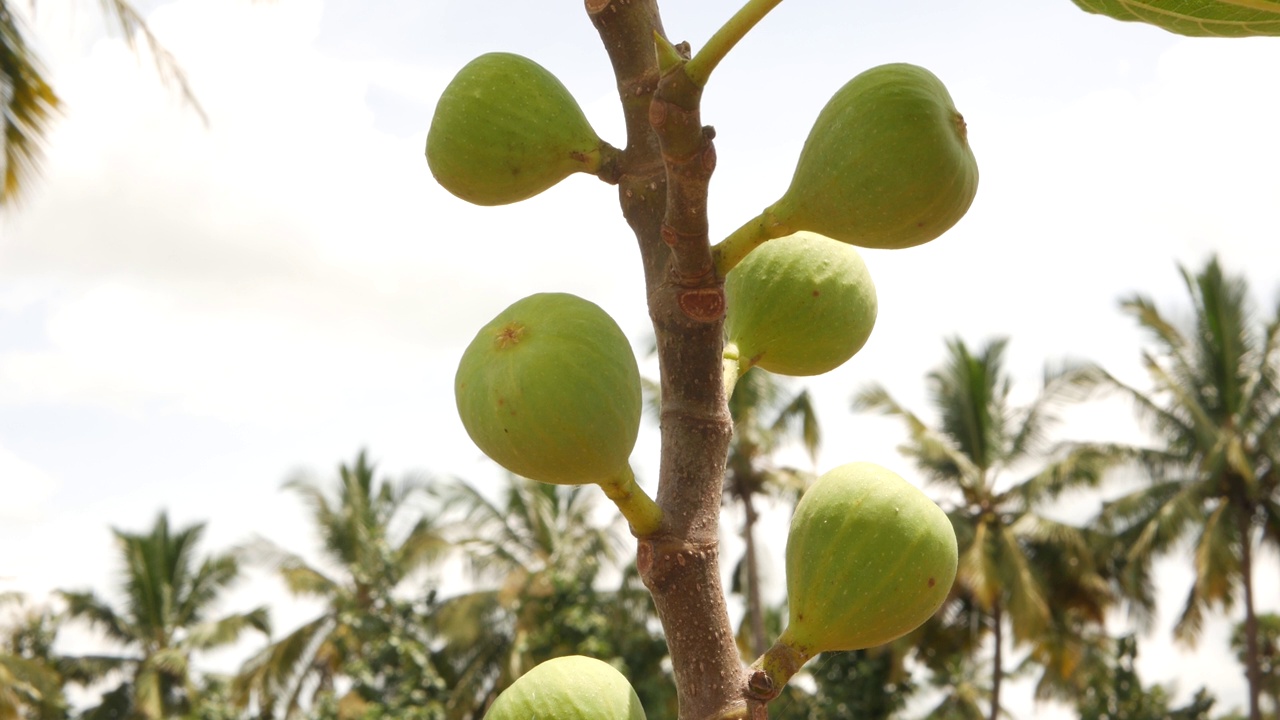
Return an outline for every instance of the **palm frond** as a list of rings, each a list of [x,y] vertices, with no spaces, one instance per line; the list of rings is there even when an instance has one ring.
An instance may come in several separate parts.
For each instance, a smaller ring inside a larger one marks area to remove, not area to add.
[[[301,694],[301,689],[315,665],[312,661],[317,647],[336,625],[334,618],[326,613],[301,626],[246,660],[232,682],[232,700],[242,708],[255,701],[270,717],[273,710],[282,707],[286,716],[296,711]]]
[[[393,564],[398,574],[402,579],[416,570],[439,559],[453,547],[443,533],[435,518],[421,517],[394,550]]]
[[[141,14],[126,0],[100,0],[104,14],[115,27],[131,50],[137,52],[141,44],[146,47],[151,56],[155,67],[163,82],[179,92],[182,97],[197,113],[203,122],[208,123],[207,115],[197,99],[184,72],[174,57],[164,46],[154,34]]]
[[[1057,499],[1064,493],[1072,490],[1099,487],[1109,471],[1128,460],[1131,454],[1103,444],[1081,443],[1062,443],[1052,454],[1057,458],[1043,467],[1033,476],[1015,485],[997,497],[996,502],[1001,505],[1016,498],[1018,509],[1028,510],[1048,501]]]
[[[1174,439],[1174,446],[1184,444],[1182,438],[1196,438],[1196,427],[1173,410],[1165,408],[1150,395],[1122,381],[1100,367],[1094,366],[1088,376],[1088,381],[1095,384],[1100,391],[1119,393],[1130,401],[1139,420],[1153,429],[1158,435]]]
[[[230,586],[240,577],[240,564],[233,553],[206,556],[201,562],[198,569],[193,573],[181,575],[171,579],[170,583],[177,586],[172,622],[179,626],[187,626],[204,621],[210,609]],[[194,555],[194,546],[189,549]]]
[[[433,632],[446,641],[447,645],[457,648],[467,648],[484,641],[492,635],[496,625],[502,624],[499,618],[503,609],[497,591],[477,591],[452,597],[441,602],[427,620]]]
[[[1048,437],[1048,432],[1059,419],[1053,412],[1064,403],[1081,401],[1088,398],[1097,389],[1096,367],[1087,363],[1062,361],[1057,363],[1046,363],[1044,368],[1041,389],[1029,405],[1016,411],[1011,411],[1009,425],[1015,429],[1005,454],[1004,463],[1011,464],[1040,452]]]
[[[1265,435],[1265,426],[1275,422],[1280,413],[1280,307],[1276,307],[1273,317],[1265,327],[1261,344],[1253,359],[1246,383],[1242,390],[1243,396],[1240,409],[1242,432],[1260,436]]]
[[[1220,424],[1237,414],[1242,406],[1243,389],[1247,382],[1249,359],[1257,350],[1256,338],[1251,329],[1251,309],[1249,305],[1247,284],[1242,277],[1226,275],[1216,255],[1211,258],[1203,270],[1193,276],[1184,267],[1181,271],[1193,301],[1196,322],[1194,375],[1188,376],[1187,381],[1199,380],[1202,388],[1212,392],[1202,392],[1203,401]]]
[[[1182,614],[1174,628],[1174,638],[1193,646],[1203,628],[1204,610],[1215,604],[1227,612],[1233,607],[1239,585],[1240,561],[1237,550],[1240,540],[1231,513],[1233,506],[1222,502],[1203,522],[1194,553],[1195,580]]]
[[[960,338],[952,338],[947,341],[948,354],[942,366],[929,374],[927,380],[931,402],[939,413],[939,429],[976,468],[994,468],[1006,459],[1004,434],[1008,420],[1006,402],[1010,387],[1010,380],[1002,371],[1003,356],[1007,345],[1007,338],[992,339],[974,354]]]
[[[68,617],[82,619],[103,632],[107,637],[116,642],[127,645],[135,641],[137,633],[127,620],[118,616],[114,608],[91,591],[58,591],[58,594],[67,605]]]
[[[1189,387],[1170,374],[1153,355],[1143,353],[1144,365],[1156,385],[1157,391],[1171,395],[1173,407],[1162,414],[1161,418],[1176,416],[1179,421],[1173,426],[1161,424],[1157,427],[1171,440],[1171,445],[1175,447],[1182,443],[1189,450],[1211,447],[1217,443],[1220,427],[1203,404],[1195,386]]]
[[[205,622],[191,628],[188,633],[184,645],[193,650],[207,650],[214,649],[237,642],[246,630],[254,629],[269,637],[271,632],[269,613],[266,607],[259,607],[249,612],[230,615],[214,621]]]
[[[972,538],[967,545],[962,546],[958,563],[957,582],[967,588],[984,610],[989,611],[994,608],[999,599],[1002,588],[998,562],[998,538],[993,537],[993,528],[986,521],[974,524]]]
[[[88,686],[101,680],[112,673],[121,671],[142,661],[142,657],[126,656],[92,655],[78,656],[62,655],[57,660],[58,670],[65,680],[84,686]]]
[[[821,433],[816,410],[808,390],[803,390],[790,399],[788,403],[778,411],[777,415],[769,427],[770,433],[777,437],[797,436],[811,460],[815,461],[821,442]]]
[[[531,517],[525,498],[518,494],[509,494],[505,508],[500,508],[468,481],[461,480],[437,489],[437,495],[442,500],[444,512],[461,510],[462,516],[449,527],[456,532],[455,545],[464,551],[468,564],[476,575],[481,576],[504,572],[514,567],[527,567],[534,562],[523,552],[531,543],[526,542],[526,533],[514,523],[515,516]]]
[[[928,473],[930,481],[965,487],[972,486],[982,473],[972,459],[894,399],[882,385],[871,385],[858,392],[854,398],[852,407],[856,411],[878,411],[885,415],[901,419],[907,427],[909,443],[899,448],[900,452],[916,461]]]
[[[1049,608],[1036,576],[1029,563],[1023,547],[1012,527],[993,528],[994,541],[998,549],[997,571],[1015,638],[1022,642],[1032,638],[1044,628],[1049,618]]]
[[[0,0],[0,103],[0,140],[3,144],[3,176],[0,180],[0,209],[12,205],[20,196],[25,185],[36,173],[42,155],[41,145],[50,130],[53,119],[61,109],[61,102],[44,75],[44,69],[26,39],[26,31],[20,19],[12,13],[4,0]]]
[[[1145,295],[1135,294],[1120,302],[1121,310],[1133,316],[1141,328],[1147,331],[1162,349],[1167,353],[1178,358],[1178,364],[1189,368],[1192,364],[1185,354],[1187,343],[1181,331],[1172,323],[1166,320],[1151,299]]]

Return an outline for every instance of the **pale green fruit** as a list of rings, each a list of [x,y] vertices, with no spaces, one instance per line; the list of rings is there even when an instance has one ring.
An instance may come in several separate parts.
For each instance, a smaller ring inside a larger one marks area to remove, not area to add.
[[[646,716],[636,693],[627,679],[617,670],[605,662],[584,656],[565,656],[541,663],[517,680],[499,695],[485,715],[485,720],[645,720]]]
[[[520,201],[542,192],[574,172],[594,173],[600,168],[602,143],[571,94],[552,73],[528,58],[508,53],[492,53],[480,56],[462,68],[446,88],[438,102],[427,138],[426,155],[431,171],[439,183],[456,196],[478,205],[499,205]]]
[[[782,198],[764,212],[764,222],[773,238],[798,230],[810,230],[842,241],[869,248],[903,248],[932,241],[954,225],[967,212],[977,191],[978,167],[967,141],[966,125],[942,82],[926,68],[901,63],[879,66],[859,74],[837,92],[820,113],[804,145],[792,182]]]
[[[851,246],[814,233],[802,232],[769,241],[752,251],[726,278],[726,332],[730,343],[737,347],[740,373],[754,366],[782,375],[801,376],[823,374],[841,365],[863,347],[873,329],[878,309],[876,291],[868,270],[858,252]]]
[[[455,396],[460,417],[469,435],[485,454],[511,472],[538,481],[559,484],[603,483],[623,476],[630,477],[628,459],[637,438],[641,414],[641,385],[636,359],[623,332],[609,315],[595,304],[568,293],[542,293],[515,302],[481,329],[462,356],[455,379]]]
[[[815,481],[796,506],[786,547],[786,568],[790,622],[779,641],[809,658],[821,652],[862,649],[887,643],[922,625],[945,601],[956,576],[958,552],[954,530],[946,514],[917,488],[885,468],[869,463],[852,463],[835,468]]]

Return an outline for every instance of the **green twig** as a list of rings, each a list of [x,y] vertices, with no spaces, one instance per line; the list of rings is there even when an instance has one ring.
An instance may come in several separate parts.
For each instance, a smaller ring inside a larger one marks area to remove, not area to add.
[[[745,5],[720,28],[714,34],[703,48],[686,64],[685,72],[697,87],[704,87],[712,71],[734,46],[770,11],[779,4],[782,0],[748,0]]]

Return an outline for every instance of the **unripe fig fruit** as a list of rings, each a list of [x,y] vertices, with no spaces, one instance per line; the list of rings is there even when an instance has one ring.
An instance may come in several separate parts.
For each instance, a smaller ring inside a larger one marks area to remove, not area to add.
[[[905,248],[933,240],[955,224],[968,210],[977,190],[978,166],[968,143],[965,123],[943,83],[928,70],[914,65],[900,63],[879,66],[859,74],[838,91],[820,113],[804,145],[790,187],[779,201],[765,211],[766,220],[788,229],[775,233],[775,237],[797,230],[810,230],[846,242],[869,248]]]
[[[926,622],[947,597],[957,572],[957,542],[951,522],[943,511],[917,488],[885,468],[869,463],[850,463],[824,473],[805,493],[795,508],[785,553],[790,623],[778,641],[807,659],[821,652],[862,649],[888,643]]]
[[[944,85],[929,70],[909,64],[891,64],[872,68],[855,77],[837,92],[820,113],[804,145],[791,184],[782,197],[713,248],[717,272],[723,277],[760,244],[804,229],[866,248],[894,249],[914,246],[933,240],[953,226],[967,212],[977,191],[978,173],[976,162],[967,141],[966,126]]]
[[[541,293],[516,301],[482,328],[464,352],[454,381],[458,412],[470,437],[486,455],[511,472],[531,479],[556,484],[602,483],[630,473],[628,461],[637,437],[641,414],[641,384],[636,359],[623,332],[606,312],[589,301],[567,293]]]
[[[877,296],[871,277],[858,252],[851,246],[811,232],[802,232],[769,241],[752,252],[725,278],[726,330],[730,345],[737,349],[739,375],[756,366],[780,375],[801,376],[823,374],[841,365],[862,348],[872,331],[877,315]]]
[[[606,662],[583,656],[564,656],[541,663],[513,683],[498,696],[485,715],[485,720],[645,720],[646,716],[637,694],[627,679],[617,670]]]
[[[553,74],[528,58],[508,53],[489,53],[476,58],[460,70],[439,98],[427,138],[426,155],[431,171],[439,183],[456,196],[479,205],[499,205],[520,201],[542,192],[574,172],[594,173],[600,168],[602,142],[591,127],[576,100]]]

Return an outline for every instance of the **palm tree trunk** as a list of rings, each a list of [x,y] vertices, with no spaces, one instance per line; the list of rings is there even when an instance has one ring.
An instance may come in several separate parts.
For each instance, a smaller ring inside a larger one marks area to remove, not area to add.
[[[1260,674],[1258,640],[1258,622],[1255,611],[1253,599],[1252,556],[1252,515],[1247,508],[1241,508],[1237,514],[1241,546],[1241,568],[1245,613],[1244,631],[1246,647],[1245,657],[1246,673],[1249,690],[1249,720],[1261,720],[1260,701],[1261,679]]]
[[[1003,622],[1003,615],[1001,603],[997,598],[992,610],[994,637],[994,653],[992,677],[991,705],[989,719],[998,720],[1000,712],[1000,695],[1003,672],[1002,666]]]
[[[753,656],[759,657],[767,651],[769,646],[764,621],[759,579],[757,554],[754,539],[754,526],[758,518],[753,503],[752,494],[746,483],[739,479],[736,490],[745,510],[745,519],[743,533],[745,553],[747,607]]]

